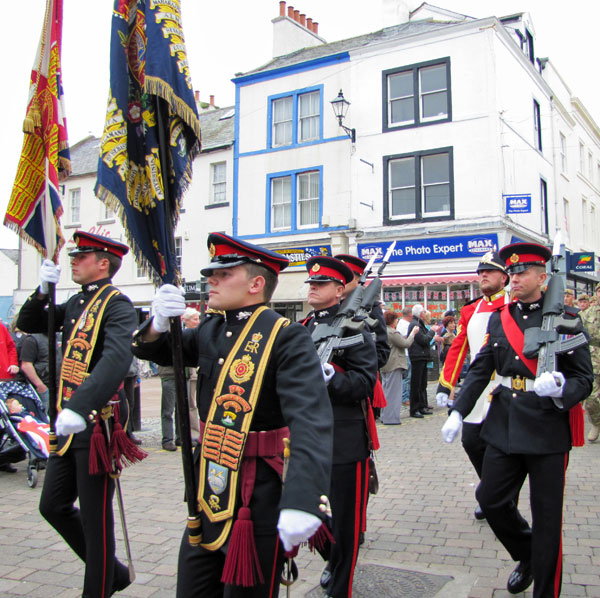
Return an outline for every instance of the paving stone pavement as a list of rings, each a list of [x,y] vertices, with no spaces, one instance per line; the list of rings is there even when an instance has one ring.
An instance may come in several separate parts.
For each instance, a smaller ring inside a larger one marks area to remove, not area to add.
[[[359,555],[359,564],[364,568],[373,565],[454,578],[430,596],[437,598],[509,598],[504,585],[514,565],[485,522],[474,521],[476,475],[459,443],[447,445],[441,441],[440,429],[446,417],[445,410],[435,407],[433,415],[419,420],[411,419],[404,413],[402,426],[377,425],[382,447],[376,456],[381,490],[369,500],[367,537]],[[127,520],[137,576],[135,583],[117,595],[132,598],[174,598],[178,547],[187,512],[183,503],[183,479],[180,454],[161,450],[159,418],[143,419],[143,431],[137,433],[150,455],[143,463],[127,469],[121,477]],[[75,598],[81,595],[82,565],[62,540],[39,515],[37,509],[44,473],[35,489],[28,488],[25,462],[20,462],[18,474],[0,473],[0,598],[12,598],[17,596]],[[563,547],[564,553],[563,598],[600,597],[600,442],[571,451],[565,499]],[[299,558],[300,578],[292,588],[291,596],[303,597],[315,590],[323,564],[320,558],[303,549]],[[520,500],[521,511],[529,518],[528,489],[525,485]],[[125,558],[117,514],[118,556]],[[432,398],[436,384],[430,383],[429,390]],[[531,590],[521,595],[531,597]]]

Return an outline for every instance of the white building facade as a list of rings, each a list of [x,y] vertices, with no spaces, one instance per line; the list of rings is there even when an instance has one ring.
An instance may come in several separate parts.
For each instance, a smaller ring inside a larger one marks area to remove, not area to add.
[[[205,241],[209,231],[222,231],[287,254],[292,264],[282,274],[273,300],[275,308],[296,320],[306,310],[305,260],[315,254],[353,253],[366,257],[383,254],[393,240],[397,246],[384,275],[384,300],[391,309],[423,302],[437,317],[450,308],[457,308],[477,293],[475,270],[482,254],[511,242],[530,241],[549,244],[560,229],[574,258],[569,278],[578,292],[589,292],[596,279],[597,263],[584,258],[600,252],[597,223],[600,197],[600,129],[548,60],[536,59],[533,24],[527,12],[502,18],[474,19],[422,3],[411,12],[407,0],[386,8],[401,21],[377,32],[329,44],[319,36],[315,22],[280,2],[280,15],[274,19],[274,53],[285,52],[258,69],[235,77],[235,107],[202,113],[203,152],[195,162],[193,182],[186,195],[176,237],[184,279],[195,282],[208,258]],[[64,186],[66,234],[75,226],[124,240],[121,226],[93,196],[95,164],[79,168]],[[154,292],[150,282],[128,256],[115,281],[137,305],[146,309]],[[38,256],[24,254],[18,305],[37,284]],[[351,105],[341,128],[329,104],[341,92]],[[65,297],[76,288],[64,279],[58,289]],[[82,206],[76,218],[77,188]]]

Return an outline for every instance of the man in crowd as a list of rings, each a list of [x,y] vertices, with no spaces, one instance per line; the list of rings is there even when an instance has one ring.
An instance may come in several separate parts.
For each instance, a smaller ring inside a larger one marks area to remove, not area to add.
[[[542,322],[543,288],[547,277],[545,265],[552,253],[546,247],[532,243],[517,243],[505,247],[499,252],[510,276],[511,290],[517,300],[491,315],[484,344],[470,368],[442,432],[445,442],[452,442],[460,430],[462,421],[472,410],[495,370],[498,385],[492,392],[492,402],[481,433],[486,445],[481,481],[476,496],[491,528],[518,565],[508,578],[507,589],[512,594],[522,592],[534,581],[533,598],[540,598],[560,596],[562,568],[562,512],[566,467],[571,446],[571,436],[569,410],[588,396],[592,386],[592,367],[587,344],[557,356],[556,370],[536,377],[537,358],[527,358],[523,352],[525,331],[530,328],[540,328]],[[532,528],[518,512],[515,500],[529,474],[532,517]],[[567,310],[566,317],[578,317]]]
[[[484,341],[488,323],[491,314],[509,302],[509,297],[504,288],[508,283],[509,278],[504,264],[497,252],[488,252],[482,258],[477,268],[479,288],[482,295],[466,304],[461,311],[456,337],[449,349],[439,379],[436,397],[438,406],[444,406],[448,404],[452,393],[456,387],[467,353],[471,352],[471,360],[475,359]],[[482,425],[489,407],[489,393],[494,385],[493,380],[481,394],[475,406],[463,423],[461,442],[463,447],[475,469],[479,478],[481,478],[485,443],[480,436]],[[484,515],[479,506],[475,510],[475,519],[483,519]]]
[[[587,437],[590,442],[595,442],[598,438],[600,434],[600,307],[597,303],[596,305],[590,305],[585,311],[581,312],[581,316],[589,337],[590,352],[592,361],[594,377],[592,392],[585,402],[585,406],[591,426]],[[596,295],[600,294],[600,282],[596,286]]]
[[[200,512],[202,538],[200,546],[190,546],[187,528],[180,547],[176,594],[178,598],[265,597],[276,595],[284,558],[277,531],[286,551],[310,538],[321,526],[330,476],[332,436],[332,416],[321,366],[308,331],[266,307],[277,285],[278,273],[289,264],[282,255],[221,233],[211,233],[207,239],[212,262],[200,272],[208,277],[209,293],[208,306],[211,311],[199,326],[182,330],[183,365],[198,368],[197,402],[203,435],[194,457],[198,466],[198,504]],[[133,350],[137,356],[168,366],[172,360],[169,318],[182,316],[186,305],[181,290],[169,284],[160,287],[153,301],[153,316],[134,337]],[[291,451],[284,485],[282,481],[284,438],[291,439]]]
[[[566,289],[564,295],[564,305],[568,307],[574,307],[574,303],[575,299],[574,291],[571,289]],[[577,309],[579,308],[574,308]]]
[[[334,416],[333,463],[329,496],[332,510],[332,531],[335,542],[330,546],[327,570],[329,574],[323,579],[328,597],[337,598],[350,597],[352,592],[352,580],[358,554],[360,534],[364,527],[366,508],[368,474],[369,440],[366,424],[366,403],[373,390],[377,375],[377,355],[374,342],[369,331],[362,329],[363,342],[340,351],[324,368],[327,374],[327,388]],[[316,256],[308,260],[306,265],[309,275],[308,303],[313,309],[304,322],[311,334],[318,326],[330,325],[338,312],[345,287],[354,279],[353,273],[345,263],[337,259],[323,256]]]
[[[48,384],[49,380],[48,359],[48,338],[46,334],[40,333],[24,335],[21,343],[20,356],[21,372],[24,380],[28,382],[34,387],[44,406],[47,413],[49,404],[49,397]]]
[[[58,387],[56,430],[58,447],[48,460],[40,502],[40,512],[85,563],[83,596],[87,598],[105,598],[131,584],[128,568],[116,559],[112,502],[115,484],[112,474],[119,473],[120,467],[108,443],[108,434],[116,434],[119,428],[114,419],[127,420],[127,403],[124,392],[119,390],[131,361],[130,342],[137,323],[136,312],[130,300],[112,285],[112,278],[118,270],[128,247],[111,239],[78,230],[73,236],[75,247],[70,253],[73,281],[81,286],[81,291],[54,309],[57,330],[62,328],[63,359]],[[40,272],[41,284],[21,308],[17,325],[24,332],[39,333],[48,329],[47,305],[48,301],[48,284],[58,282],[60,270],[51,260],[44,260]],[[130,458],[144,458],[132,444],[128,449]],[[111,464],[108,470],[100,467],[102,450]],[[101,435],[99,446],[91,442],[92,433]],[[79,509],[74,505],[79,498]]]
[[[590,303],[590,299],[588,295],[587,294],[583,294],[578,296],[577,301],[578,306],[581,311],[581,312],[585,312],[589,307]],[[581,317],[584,314],[580,314]]]

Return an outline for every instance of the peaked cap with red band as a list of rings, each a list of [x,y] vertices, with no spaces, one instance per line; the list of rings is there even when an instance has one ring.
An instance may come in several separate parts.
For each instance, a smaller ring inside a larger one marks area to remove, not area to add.
[[[121,259],[127,254],[129,250],[128,246],[104,236],[94,234],[84,231],[76,231],[73,235],[73,240],[77,246],[67,254],[71,257],[85,253],[95,252],[102,253],[110,253]]]
[[[506,265],[507,272],[510,274],[520,273],[532,266],[545,266],[546,262],[552,257],[552,253],[550,249],[542,245],[534,243],[516,243],[505,246],[499,252],[500,257]]]
[[[345,263],[351,270],[355,274],[361,276],[368,262],[359,257],[353,255],[347,254],[339,254],[334,256],[337,259]]]
[[[345,263],[338,259],[327,256],[315,256],[306,261],[306,267],[310,277],[304,282],[328,282],[330,281],[337,282],[345,286],[348,283],[353,280],[353,272]]]
[[[211,276],[213,271],[217,269],[230,268],[245,264],[255,264],[265,267],[277,275],[289,265],[289,259],[275,252],[222,233],[210,233],[207,242],[211,259],[211,263],[200,271],[203,276]]]

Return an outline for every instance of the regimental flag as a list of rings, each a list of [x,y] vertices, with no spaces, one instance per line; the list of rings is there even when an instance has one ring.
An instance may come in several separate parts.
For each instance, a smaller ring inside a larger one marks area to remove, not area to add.
[[[169,242],[178,219],[183,194],[191,181],[193,159],[200,150],[200,129],[189,70],[181,19],[180,0],[114,0],[111,43],[110,90],[106,122],[102,140],[95,194],[120,215],[131,247],[140,265],[152,268],[154,280],[166,283],[177,282],[179,275],[174,251]],[[166,131],[168,181],[163,181],[159,148],[159,125]],[[159,123],[156,106],[160,97],[167,104],[166,115],[168,122]],[[165,202],[165,184],[169,201]]]
[[[28,243],[36,247],[42,255],[56,260],[64,241],[60,226],[60,218],[63,211],[59,191],[59,182],[65,179],[71,171],[61,77],[60,57],[61,53],[63,0],[47,0],[43,29],[31,77],[29,97],[24,127],[25,136],[15,181],[3,224],[16,232]]]

